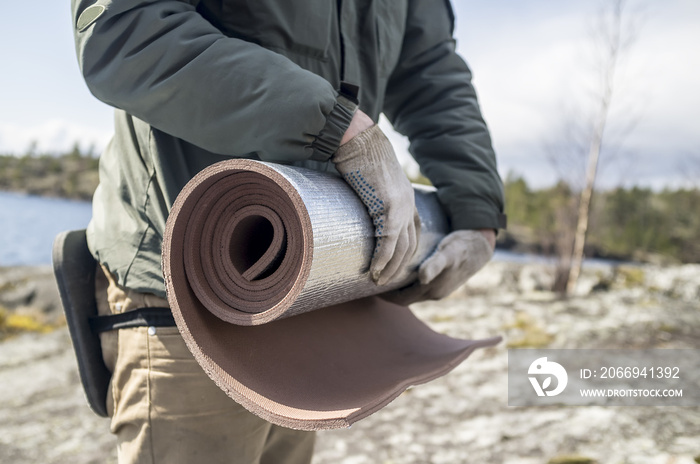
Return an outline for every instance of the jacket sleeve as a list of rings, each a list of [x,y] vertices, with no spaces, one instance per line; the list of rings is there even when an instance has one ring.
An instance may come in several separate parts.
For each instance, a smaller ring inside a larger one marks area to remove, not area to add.
[[[162,131],[215,153],[234,156],[255,153],[263,160],[292,161],[307,159],[328,159],[337,148],[352,116],[352,111],[328,81],[300,67],[285,57],[252,43],[226,36],[196,11],[196,0],[72,0],[73,25],[79,65],[89,89],[97,98],[142,120]]]
[[[453,229],[505,228],[503,186],[497,171],[495,157],[488,129],[482,117],[467,65],[455,52],[455,43],[452,37],[453,19],[450,1],[416,0],[410,2],[406,29],[400,59],[389,80],[384,112],[397,130],[409,138],[411,152],[424,173],[437,189],[440,200],[446,208]]]

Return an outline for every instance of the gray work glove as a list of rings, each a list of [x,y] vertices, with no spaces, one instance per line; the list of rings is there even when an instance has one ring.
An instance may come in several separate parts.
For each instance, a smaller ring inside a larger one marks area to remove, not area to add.
[[[415,207],[414,192],[396,157],[390,142],[378,126],[374,125],[362,132],[340,147],[331,159],[346,182],[353,188],[365,205],[375,227],[375,247],[370,269],[372,279],[379,285],[386,285],[407,265],[415,251],[420,230],[420,221]]]
[[[477,272],[491,259],[493,252],[491,245],[485,236],[477,230],[459,230],[450,233],[441,240],[435,252],[420,265],[418,272],[418,281],[409,287],[392,292],[382,296],[388,300],[401,304],[409,304],[417,301],[443,298],[449,295]]]

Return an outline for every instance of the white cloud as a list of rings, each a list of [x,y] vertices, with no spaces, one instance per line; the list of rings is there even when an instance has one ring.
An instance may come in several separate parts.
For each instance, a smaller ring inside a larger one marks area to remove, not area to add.
[[[456,3],[458,48],[474,71],[474,81],[486,120],[490,127],[502,172],[514,170],[523,174],[536,185],[552,183],[556,178],[543,153],[543,145],[559,133],[565,110],[585,107],[587,88],[592,88],[596,75],[591,66],[589,26],[596,11],[596,4],[577,2],[508,2],[488,3],[464,0]],[[611,120],[612,126],[619,126],[631,116],[639,122],[625,140],[624,146],[632,160],[637,160],[632,183],[657,186],[662,184],[675,185],[681,183],[682,172],[674,166],[681,164],[684,154],[700,151],[700,131],[696,128],[700,117],[700,92],[697,86],[697,71],[700,67],[696,44],[700,42],[700,3],[692,0],[670,0],[661,4],[650,5],[642,19],[638,38],[619,77]],[[611,162],[606,174],[611,183],[620,178],[630,184],[625,162]]]
[[[557,133],[562,108],[577,100],[586,61],[585,45],[588,25],[600,2],[563,1],[553,2],[544,0],[485,2],[481,0],[452,0],[457,18],[456,28],[458,48],[474,71],[474,80],[485,118],[491,129],[501,172],[518,171],[538,186],[554,182],[554,173],[543,153],[543,143]],[[654,185],[677,183],[677,167],[688,154],[700,155],[700,91],[696,83],[700,60],[696,45],[700,42],[700,3],[696,0],[668,0],[664,2],[646,2],[647,10],[638,41],[626,68],[616,114],[639,109],[639,123],[627,139],[626,149],[637,162],[634,170],[627,169],[625,163],[611,163],[609,178],[613,180],[633,175],[636,182]],[[0,119],[0,153],[23,153],[35,139],[40,151],[61,151],[69,149],[78,140],[85,149],[93,143],[98,151],[107,143],[112,132],[111,110],[89,95],[77,73],[67,25],[60,49],[67,52],[62,67],[47,59],[33,61],[38,64],[51,64],[51,83],[42,78],[49,71],[26,73],[22,81],[9,79],[12,73],[0,76],[0,96],[7,119]],[[401,161],[415,174],[417,168],[407,152],[408,141],[392,131],[384,119],[380,124],[387,131]],[[44,29],[51,28],[56,15],[46,13]],[[644,0],[629,0],[632,5]],[[31,90],[23,84],[30,80]]]
[[[25,153],[32,143],[36,143],[36,150],[40,153],[56,153],[70,150],[76,142],[85,150],[93,146],[98,154],[106,146],[112,135],[111,131],[59,119],[50,119],[31,126],[0,122],[0,153],[21,154]]]

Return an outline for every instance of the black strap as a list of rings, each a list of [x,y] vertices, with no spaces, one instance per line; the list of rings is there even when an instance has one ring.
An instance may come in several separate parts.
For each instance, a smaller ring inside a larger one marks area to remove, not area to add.
[[[171,327],[176,325],[172,314],[170,308],[152,307],[138,309],[116,314],[96,316],[90,318],[90,325],[93,331],[98,333],[126,328],[141,327]]]

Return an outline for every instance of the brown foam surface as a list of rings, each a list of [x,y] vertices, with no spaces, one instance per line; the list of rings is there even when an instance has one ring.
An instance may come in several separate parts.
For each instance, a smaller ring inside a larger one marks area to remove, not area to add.
[[[284,318],[284,312],[303,289],[313,263],[313,231],[301,198],[289,183],[268,165],[246,160],[230,160],[208,168],[192,180],[179,196],[169,218],[164,239],[163,266],[169,300],[177,325],[195,359],[222,390],[249,410],[272,423],[297,429],[312,430],[346,427],[382,408],[409,386],[426,382],[449,372],[477,348],[497,344],[501,337],[475,341],[456,339],[432,331],[406,308],[372,296]]]

